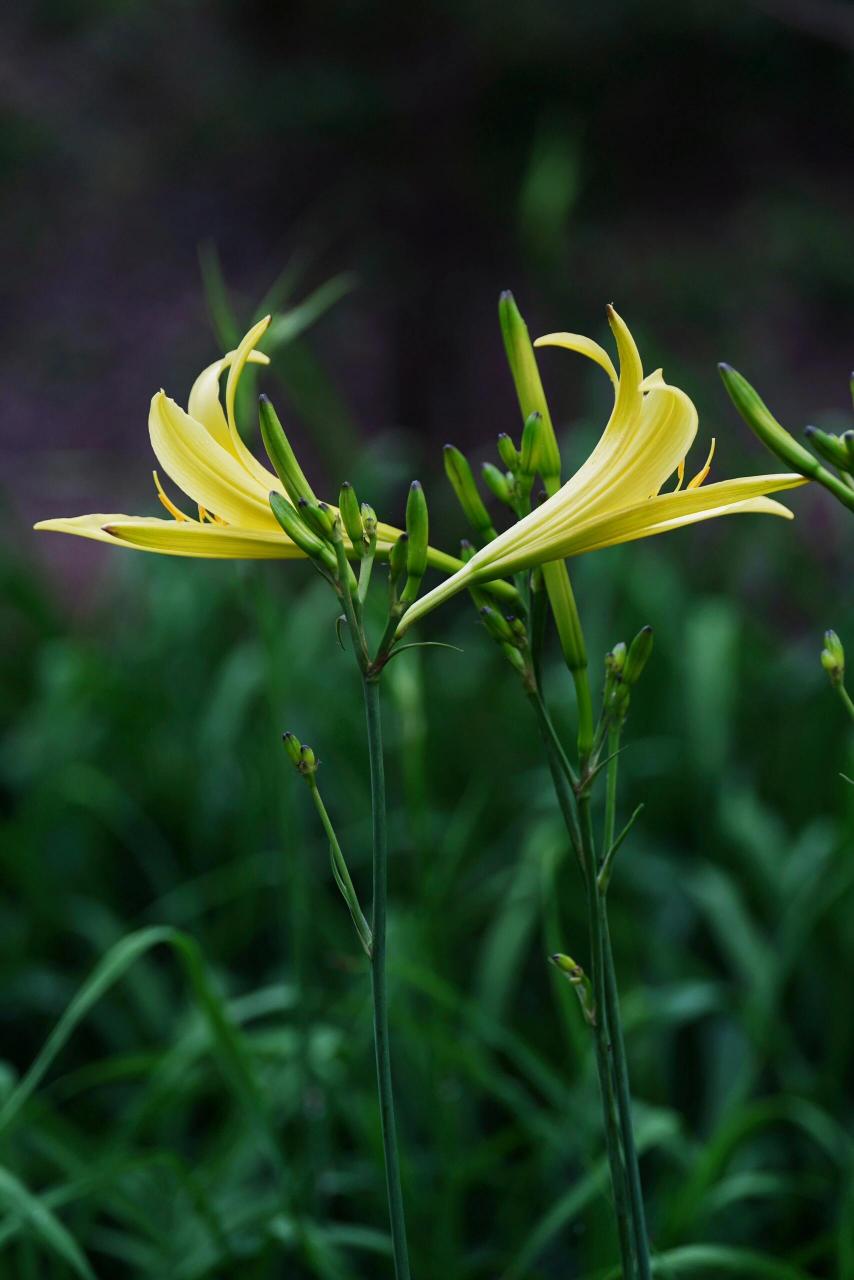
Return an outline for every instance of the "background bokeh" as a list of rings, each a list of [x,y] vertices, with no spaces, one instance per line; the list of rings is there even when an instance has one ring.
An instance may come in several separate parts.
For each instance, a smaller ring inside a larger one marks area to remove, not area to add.
[[[755,382],[789,427],[850,425],[854,267],[854,9],[842,0],[676,3],[300,4],[35,0],[5,7],[0,22],[0,241],[4,245],[0,401],[2,538],[0,1015],[3,1094],[31,1062],[101,955],[112,967],[24,1107],[0,1127],[0,1276],[200,1277],[358,1276],[388,1273],[364,972],[306,797],[279,755],[278,732],[291,727],[320,752],[325,795],[360,883],[367,876],[367,782],[357,681],[334,641],[332,602],[306,568],[163,561],[29,531],[34,518],[100,510],[156,514],[146,422],[149,395],[162,385],[179,399],[219,348],[228,309],[245,325],[278,279],[277,310],[297,318],[265,381],[321,489],[349,476],[387,519],[399,520],[411,476],[424,480],[437,541],[450,548],[464,531],[441,472],[441,444],[448,439],[487,459],[498,431],[520,427],[496,325],[497,292],[512,287],[535,333],[564,327],[608,341],[603,304],[613,301],[632,327],[646,362],[692,394],[701,414],[697,467],[717,436],[716,476],[775,468],[734,414],[714,370],[726,358]],[[854,792],[851,732],[817,662],[822,629],[833,624],[854,649],[850,516],[811,488],[787,497],[797,522],[734,518],[593,557],[573,570],[594,656],[652,622],[657,654],[634,704],[624,775],[625,810],[647,803],[611,891],[655,1247],[684,1250],[678,1275],[722,1273],[696,1246],[743,1251],[735,1275],[854,1276],[850,979],[854,957]],[[416,1275],[591,1277],[614,1262],[589,1052],[572,995],[543,964],[549,949],[584,953],[583,911],[525,703],[462,600],[424,629],[464,648],[403,657],[389,669],[395,1054]],[[541,363],[569,465],[584,456],[608,406],[605,379],[565,353],[546,352]],[[110,953],[130,932],[170,925],[198,943],[203,959],[150,935]],[[569,734],[573,707],[558,666],[548,682]]]

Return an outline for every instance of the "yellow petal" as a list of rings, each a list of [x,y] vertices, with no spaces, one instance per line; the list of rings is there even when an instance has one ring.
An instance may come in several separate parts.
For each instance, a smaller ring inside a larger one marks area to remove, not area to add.
[[[618,376],[610,356],[602,346],[588,337],[578,334],[562,332],[557,332],[537,338],[533,345],[538,348],[548,346],[560,347],[582,354],[596,363],[605,371],[616,388]]]
[[[268,315],[252,327],[243,338],[231,360],[226,383],[225,399],[227,426],[234,454],[240,461],[251,476],[268,492],[272,489],[280,492],[284,492],[277,477],[267,470],[254,456],[244,443],[238,429],[235,416],[235,401],[240,377],[254,349],[269,327],[272,318]]]
[[[204,427],[161,391],[152,398],[149,425],[152,447],[162,468],[193,501],[241,528],[278,531],[279,527],[270,509],[268,498],[269,488],[250,475],[233,454],[217,443]]]
[[[236,352],[232,351],[205,368],[195,381],[191,389],[187,406],[190,416],[202,423],[218,443],[229,452],[234,452],[232,441],[227,422],[220,400],[220,379],[224,370],[232,365]],[[252,350],[247,359],[253,363],[269,365],[269,357],[261,352]]]
[[[112,541],[119,544],[162,554],[217,559],[305,559],[304,555],[279,528],[278,532],[244,529],[207,523],[181,523],[140,518],[114,517],[106,523],[104,531]]]

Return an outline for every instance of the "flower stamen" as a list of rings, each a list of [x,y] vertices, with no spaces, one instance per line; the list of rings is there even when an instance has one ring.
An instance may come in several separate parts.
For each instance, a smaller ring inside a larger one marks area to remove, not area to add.
[[[700,486],[709,474],[716,447],[716,440],[713,436],[708,455],[705,463],[703,467],[689,482],[687,486],[688,490],[696,488]]]
[[[189,519],[171,500],[166,494],[162,487],[156,469],[152,473],[159,500],[165,508],[173,517],[177,522],[187,522]]]

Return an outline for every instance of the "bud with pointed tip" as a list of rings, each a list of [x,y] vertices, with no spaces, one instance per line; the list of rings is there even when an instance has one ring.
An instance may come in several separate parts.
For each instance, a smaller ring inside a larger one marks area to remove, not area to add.
[[[827,630],[824,636],[824,646],[822,650],[820,660],[831,681],[834,686],[843,685],[845,670],[845,657],[843,645],[838,635],[832,630]]]
[[[304,498],[300,498],[297,504],[297,510],[299,515],[308,528],[321,538],[331,540],[334,527],[334,520],[329,508],[325,503],[313,503]]]
[[[497,445],[499,456],[501,460],[509,471],[514,472],[519,469],[521,459],[520,454],[510,436],[506,433],[501,433],[498,437]]]
[[[364,535],[369,541],[376,536],[377,526],[377,517],[373,508],[367,503],[361,503],[360,512],[363,524],[364,531]]]
[[[416,599],[427,564],[429,544],[429,519],[426,498],[420,482],[416,480],[411,484],[406,507],[406,531],[408,535],[407,558],[406,565],[407,579],[400,596],[401,604],[409,605]]]
[[[391,548],[389,555],[390,583],[394,589],[399,581],[406,571],[408,535],[405,531],[398,538]]]
[[[268,397],[262,394],[259,399],[259,419],[261,434],[269,459],[291,500],[295,504],[302,498],[315,502],[315,496],[298,462],[274,408]]]
[[[625,642],[618,642],[605,657],[605,668],[607,676],[617,677],[621,676],[626,662],[627,648]]]
[[[339,498],[339,512],[346,533],[357,553],[361,556],[365,549],[365,528],[355,491],[350,483],[345,481],[341,488]]]
[[[495,608],[487,605],[480,609],[480,616],[486,628],[495,640],[503,644],[515,645],[517,639],[511,626],[507,619]]]
[[[653,627],[647,625],[641,629],[631,642],[622,671],[622,680],[626,686],[631,687],[637,683],[648,661],[653,649],[654,637]]]
[[[539,413],[543,423],[537,437],[537,449],[528,459],[529,463],[543,479],[550,494],[556,491],[560,481],[561,463],[557,443],[528,330],[511,292],[505,290],[499,300],[499,318],[507,356],[517,393],[523,419],[527,423],[533,413]]]
[[[335,557],[328,545],[321,540],[304,522],[291,502],[276,491],[272,491],[268,496],[273,514],[285,533],[305,555],[321,562],[334,573],[337,568]]]
[[[841,471],[850,471],[852,464],[852,459],[844,439],[830,433],[825,432],[813,426],[807,426],[804,433],[813,449],[823,458]]]
[[[491,519],[481,497],[470,465],[464,454],[452,444],[445,444],[443,451],[445,471],[467,520],[483,542],[491,541],[496,535]]]
[[[283,744],[290,760],[296,766],[298,766],[301,758],[301,744],[294,734],[289,731],[283,734]]]
[[[483,462],[482,467],[482,473],[484,481],[495,496],[506,505],[511,505],[512,499],[511,487],[512,475],[506,475],[490,462]]]
[[[305,776],[313,775],[317,771],[318,763],[314,752],[312,748],[306,744],[302,744],[300,748],[300,756],[298,766],[299,771]]]

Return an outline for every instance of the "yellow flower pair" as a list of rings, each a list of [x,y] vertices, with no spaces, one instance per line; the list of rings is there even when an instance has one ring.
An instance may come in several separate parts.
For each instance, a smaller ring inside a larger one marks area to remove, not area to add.
[[[709,465],[683,489],[684,459],[697,431],[697,412],[685,393],[665,383],[660,370],[645,378],[636,346],[622,319],[608,309],[619,355],[619,377],[606,351],[590,339],[571,334],[552,334],[535,345],[560,345],[588,356],[605,370],[615,387],[614,409],[599,444],[578,472],[549,500],[480,550],[467,564],[430,548],[429,564],[453,575],[415,604],[404,618],[404,627],[466,586],[500,577],[523,568],[666,531],[699,520],[737,512],[759,512],[790,516],[786,508],[762,495],[806,483],[801,475],[785,474],[736,479],[700,487]],[[149,418],[151,443],[161,469],[198,508],[198,515],[188,515],[167,497],[155,472],[156,490],[171,519],[98,514],[41,521],[35,527],[166,554],[213,558],[299,558],[303,554],[281,529],[270,509],[269,492],[284,493],[278,478],[257,460],[241,439],[235,419],[235,399],[240,376],[247,362],[267,364],[269,359],[256,349],[268,326],[269,316],[249,330],[237,349],[208,366],[193,383],[186,411],[161,390],[152,399]],[[401,534],[395,527],[378,524],[378,550],[387,552]],[[675,471],[680,476],[677,491],[661,495],[661,487]],[[223,409],[220,378],[227,371]]]

